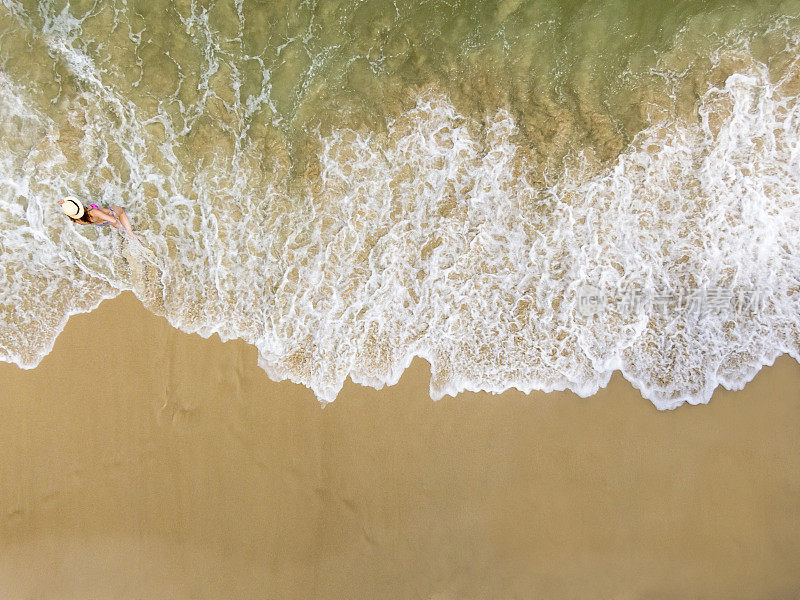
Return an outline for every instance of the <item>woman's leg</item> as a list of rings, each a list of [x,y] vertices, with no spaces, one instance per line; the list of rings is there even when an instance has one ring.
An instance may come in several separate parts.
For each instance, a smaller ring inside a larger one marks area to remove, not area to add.
[[[129,234],[133,234],[131,225],[126,213],[122,207],[116,206],[109,207],[115,212],[118,220],[126,230]]]

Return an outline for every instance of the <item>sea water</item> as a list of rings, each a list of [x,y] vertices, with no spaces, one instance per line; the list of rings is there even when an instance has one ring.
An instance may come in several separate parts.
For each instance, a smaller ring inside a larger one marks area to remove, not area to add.
[[[596,393],[617,369],[660,409],[708,401],[715,387],[740,388],[781,353],[800,356],[800,1],[626,0],[302,0],[0,0],[0,360],[34,368],[48,352],[71,314],[91,311],[104,299],[131,289],[150,310],[184,331],[244,340],[258,349],[259,363],[271,378],[307,384],[322,402],[334,401],[346,378],[375,388],[396,382],[415,355],[430,361],[432,399],[466,390],[572,390],[583,396]],[[142,244],[110,229],[73,225],[62,215],[56,201],[66,195],[125,207]]]

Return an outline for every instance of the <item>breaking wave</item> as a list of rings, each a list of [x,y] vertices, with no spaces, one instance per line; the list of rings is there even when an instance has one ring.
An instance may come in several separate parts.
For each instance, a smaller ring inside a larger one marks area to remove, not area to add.
[[[416,88],[408,107],[386,118],[384,127],[320,126],[304,138],[302,162],[274,131],[219,127],[227,119],[249,119],[273,105],[267,85],[244,101],[221,107],[212,91],[201,105],[183,106],[179,126],[167,102],[148,112],[105,82],[102,69],[73,43],[80,23],[64,11],[45,22],[42,45],[80,81],[51,114],[25,85],[0,72],[0,359],[30,368],[46,356],[70,314],[91,311],[104,299],[130,289],[152,310],[183,331],[244,340],[258,348],[260,366],[275,380],[290,379],[310,387],[322,402],[334,401],[346,378],[375,388],[395,383],[416,355],[430,362],[432,399],[466,390],[572,390],[583,397],[596,393],[617,369],[660,409],[708,401],[717,385],[736,390],[783,352],[800,359],[800,53],[787,35],[778,66],[757,58],[747,39],[721,42],[705,73],[705,85],[687,104],[682,91],[696,72],[650,71],[666,94],[652,94],[643,126],[610,157],[575,134],[562,153],[544,152],[510,105],[481,116],[464,113],[440,85]],[[70,193],[108,203],[124,202],[145,244],[94,228],[66,224],[54,200]],[[20,8],[6,1],[9,22],[20,23]],[[203,126],[210,113],[218,125]]]

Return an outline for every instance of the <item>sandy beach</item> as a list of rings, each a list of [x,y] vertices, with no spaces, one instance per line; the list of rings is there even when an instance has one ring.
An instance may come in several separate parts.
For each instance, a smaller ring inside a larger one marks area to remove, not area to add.
[[[0,600],[800,600],[800,0],[764,2],[689,0],[445,0],[1,1],[0,6],[0,365]],[[393,383],[416,356],[397,384],[377,391],[351,382]],[[560,393],[521,393],[534,388],[577,390]],[[456,392],[465,389],[512,390],[501,394]]]
[[[0,364],[0,598],[131,598],[474,598],[757,599],[796,598],[800,587],[800,366],[784,356],[740,392],[717,391],[710,404],[660,413],[619,376],[595,398],[582,399],[572,394],[464,394],[435,403],[428,398],[428,364],[416,360],[397,386],[377,391],[348,383],[336,402],[322,409],[309,391],[299,385],[270,382],[256,364],[256,351],[244,344],[181,334],[126,293],[90,314],[73,317],[40,367],[30,372]]]

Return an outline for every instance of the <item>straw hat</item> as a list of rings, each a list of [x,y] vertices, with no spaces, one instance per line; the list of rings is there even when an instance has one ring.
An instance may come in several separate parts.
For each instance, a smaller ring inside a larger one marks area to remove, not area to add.
[[[80,219],[85,213],[84,207],[78,199],[72,196],[64,197],[61,205],[63,212],[69,217],[73,219]]]

